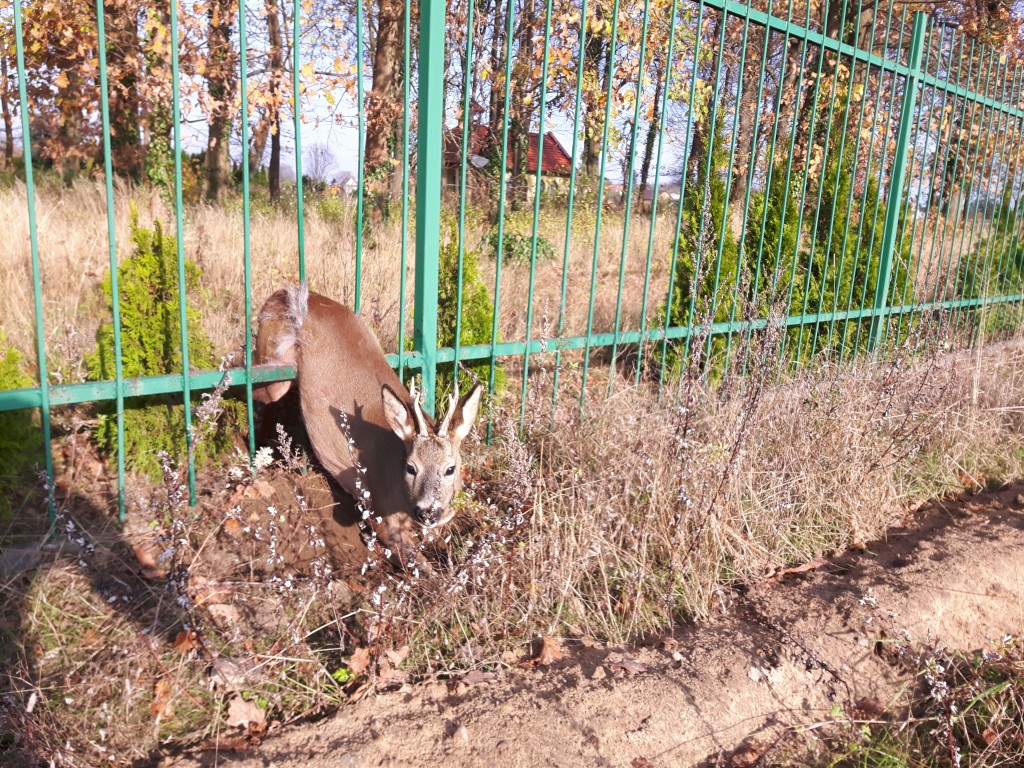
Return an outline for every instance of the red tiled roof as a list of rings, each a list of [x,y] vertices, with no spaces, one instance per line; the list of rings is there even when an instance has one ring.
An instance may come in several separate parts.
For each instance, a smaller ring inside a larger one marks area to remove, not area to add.
[[[571,158],[553,133],[549,132],[544,134],[542,175],[570,175],[572,168]],[[492,148],[500,149],[501,136],[493,134],[489,126],[480,125],[473,128],[469,140],[469,155],[482,155]],[[455,167],[461,165],[462,129],[451,129],[445,133],[443,153],[445,167]],[[538,133],[531,132],[528,136],[528,147],[525,172],[536,173],[539,138]],[[513,158],[510,151],[506,166],[510,171],[513,167]]]

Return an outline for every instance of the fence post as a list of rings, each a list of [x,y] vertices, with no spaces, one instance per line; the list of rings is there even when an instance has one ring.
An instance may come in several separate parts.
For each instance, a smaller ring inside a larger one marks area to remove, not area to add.
[[[914,15],[908,73],[906,78],[887,203],[874,300],[870,334],[868,340],[869,350],[874,352],[881,342],[887,318],[884,314],[886,307],[898,226],[903,202],[903,190],[906,179],[910,138],[916,116],[915,111],[918,86],[922,75],[921,69],[927,21],[926,13],[917,10]]]
[[[437,330],[441,196],[442,137],[444,108],[445,17],[447,8],[444,0],[422,0],[420,11],[419,76],[416,177],[416,242],[415,265],[414,348],[420,354],[424,409],[433,414],[436,371]]]

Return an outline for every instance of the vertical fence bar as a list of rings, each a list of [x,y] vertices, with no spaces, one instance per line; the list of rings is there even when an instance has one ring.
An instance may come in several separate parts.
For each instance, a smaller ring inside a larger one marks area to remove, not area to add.
[[[675,221],[672,253],[669,266],[669,274],[663,330],[664,337],[661,348],[658,396],[659,401],[663,391],[666,365],[669,346],[667,334],[673,320],[673,306],[675,291],[675,274],[678,264],[680,239],[678,235],[682,225],[687,180],[688,176],[685,167],[681,176],[679,198]],[[702,37],[704,2],[700,0],[695,24],[693,64],[688,100],[686,133],[683,146],[689,147],[691,141],[694,122],[694,105]],[[768,2],[768,14],[771,15],[772,0]],[[769,33],[766,28],[766,40]]]
[[[408,236],[410,203],[409,186],[410,164],[410,104],[411,48],[411,0],[405,0],[404,37],[403,116],[402,190],[401,219],[400,273],[399,280],[399,304],[397,354],[398,358],[397,373],[399,379],[404,381],[406,320],[406,286],[408,255]],[[362,166],[359,170],[361,179]]]
[[[719,38],[710,113],[707,117],[709,121],[708,126],[707,151],[704,167],[703,188],[701,197],[700,220],[695,241],[694,278],[687,319],[687,327],[693,327],[702,290],[702,269],[707,269],[703,247],[706,227],[711,217],[709,207],[712,203],[711,177],[712,178],[719,104],[721,76],[723,67],[724,45],[728,15],[723,9],[719,18]],[[692,345],[692,334],[687,334],[684,346],[683,365],[687,365],[690,357]],[[719,274],[716,270],[715,280],[712,290],[712,300],[718,288]],[[714,319],[714,308],[712,303],[711,312],[708,319],[709,325]],[[709,331],[707,335],[708,351],[712,340],[712,335]],[[720,266],[721,260],[719,256],[715,262]],[[684,379],[680,376],[680,386]]]
[[[635,370],[634,384],[639,384],[645,361],[645,337],[651,272],[655,233],[657,221],[663,151],[665,142],[666,113],[670,89],[672,82],[673,57],[678,13],[678,0],[672,0],[667,52],[665,56],[665,79],[660,110],[660,124],[658,128],[658,139],[649,227],[648,240],[640,314],[640,338],[637,363]],[[670,305],[666,303],[666,314],[670,313]]]
[[[592,342],[594,311],[594,300],[597,288],[598,267],[600,252],[600,236],[604,203],[605,178],[608,155],[608,139],[611,120],[611,111],[614,76],[616,70],[615,53],[619,23],[619,0],[613,2],[611,40],[608,50],[608,77],[605,98],[604,120],[602,134],[601,155],[596,204],[595,230],[585,344],[583,356],[583,369],[580,393],[579,410],[581,415],[584,408]]]
[[[977,208],[981,222],[977,242],[974,247],[976,257],[970,273],[971,279],[965,298],[972,299],[984,299],[990,295],[989,278],[998,272],[998,264],[994,274],[992,268],[997,255],[994,249],[998,231],[998,223],[1002,213],[998,208],[989,216],[990,191],[993,176],[999,174],[999,165],[1009,138],[1007,115],[1002,110],[990,108],[989,126],[985,134],[994,137],[990,152],[986,150],[988,170],[983,173],[981,185],[982,193],[977,204]],[[978,339],[983,339],[986,307],[983,303],[969,309],[967,329],[970,347]],[[995,90],[999,90],[1000,82],[1004,86],[1009,67],[1008,61],[1001,72],[997,72]],[[983,272],[979,284],[978,271]],[[979,168],[984,166],[984,158]]]
[[[358,138],[357,198],[356,211],[354,295],[353,308],[356,313],[360,312],[361,302],[361,286],[365,177],[365,142],[366,110],[363,67],[364,49],[363,41],[364,17],[363,0],[356,0],[357,81],[357,93],[358,111],[357,116]],[[408,81],[408,67],[406,67],[404,81]],[[405,103],[407,111],[408,105],[408,98],[406,95]],[[403,340],[399,338],[399,347],[403,346]],[[399,310],[404,312],[404,303]]]
[[[14,29],[22,135],[23,157],[27,203],[27,212],[30,234],[30,246],[34,307],[37,361],[40,392],[40,410],[43,454],[47,483],[48,520],[50,525],[54,525],[56,513],[55,499],[53,494],[54,476],[52,456],[50,448],[50,398],[43,318],[43,304],[41,284],[41,270],[35,208],[35,191],[32,158],[24,49],[21,0],[14,0]]]
[[[427,413],[434,414],[436,367],[441,195],[441,153],[444,110],[445,17],[446,6],[443,0],[424,0],[420,11],[419,72],[416,192],[416,259],[415,282],[414,346],[421,356],[422,389]]]
[[[886,319],[883,315],[887,302],[889,284],[892,267],[892,258],[903,200],[903,188],[907,173],[907,161],[911,132],[916,121],[915,109],[918,86],[922,75],[921,68],[927,24],[927,17],[922,11],[915,11],[911,37],[911,48],[909,70],[905,80],[902,108],[888,196],[876,285],[869,342],[869,351],[875,352],[881,342]]]
[[[115,374],[115,398],[117,433],[117,472],[118,520],[123,523],[125,519],[125,467],[123,374],[119,293],[119,276],[115,232],[112,155],[110,135],[110,124],[106,51],[105,14],[102,0],[96,0],[97,20],[98,64],[100,81],[101,115],[103,131],[103,148],[108,242],[109,250]]]
[[[508,152],[509,114],[511,98],[512,49],[513,45],[513,16],[515,0],[507,0],[505,54],[503,88],[503,102],[501,136],[501,148],[498,154],[500,163],[498,197],[497,246],[495,250],[495,275],[491,335],[490,361],[488,384],[489,392],[494,392],[497,370],[497,359],[496,348],[498,337],[502,276],[502,266],[504,255],[505,205],[508,175]],[[492,436],[493,422],[488,420],[486,438],[489,445]],[[499,27],[495,21],[493,34],[497,36]]]
[[[897,76],[894,71],[890,76],[889,100],[880,142],[880,148],[877,166],[877,184],[870,219],[870,231],[863,236],[868,237],[867,262],[864,266],[862,279],[864,283],[859,300],[859,310],[869,309],[868,301],[873,302],[874,297],[868,295],[869,282],[871,273],[877,276],[877,270],[872,273],[875,241],[879,240],[879,264],[882,258],[878,219],[882,211],[881,202],[883,198],[881,191],[885,174],[888,147],[897,103]],[[851,358],[855,360],[860,353],[862,331],[868,326],[865,336],[865,351],[871,338],[869,322],[862,317],[857,323]],[[862,207],[867,208],[872,157],[874,152],[874,136],[869,149],[864,188],[862,196]],[[897,40],[902,40],[906,25],[907,6],[903,7]],[[879,98],[875,106],[881,104],[881,96],[884,91],[885,70],[879,68]],[[888,45],[892,13],[891,5],[882,44]],[[877,121],[878,113],[876,109],[872,127],[877,133]],[[859,257],[854,266],[859,267]]]
[[[587,11],[587,0],[581,0],[581,10],[579,22],[579,58],[576,74],[576,80],[570,178],[567,200],[566,225],[562,264],[558,320],[556,338],[561,338],[564,333],[569,260],[572,229],[572,222],[574,214],[580,132],[580,121],[585,58]],[[557,396],[561,368],[562,350],[560,345],[556,350],[552,387],[551,423],[554,427],[557,405]]]
[[[717,318],[719,289],[721,285],[721,273],[728,236],[727,232],[730,223],[729,210],[732,175],[731,170],[725,176],[721,220],[718,235],[718,246],[715,265],[715,275],[711,298],[709,321],[714,323]],[[739,60],[737,64],[736,100],[734,110],[737,115],[741,107],[743,77],[746,61],[746,42],[749,25],[749,7],[744,22],[744,29]],[[738,137],[738,132],[735,128],[736,119],[734,115],[734,127],[729,136],[729,153],[728,168],[732,169],[735,162],[735,154]],[[723,13],[720,57],[724,56],[724,48],[729,16]],[[713,337],[709,332],[706,342],[706,357],[710,357],[712,351]],[[737,274],[743,270],[737,255],[735,266]],[[733,331],[730,327],[726,334],[727,339],[732,339]],[[722,112],[727,114],[727,102]],[[738,297],[733,296],[732,301],[734,304]],[[715,116],[717,120],[717,103]]]
[[[624,211],[622,244],[613,327],[613,334],[609,375],[607,391],[608,397],[612,394],[617,371],[617,360],[622,304],[622,295],[625,279],[633,201],[634,173],[637,145],[637,138],[642,102],[645,63],[650,13],[650,0],[645,0],[637,75],[634,111],[629,146],[629,158],[627,164],[627,176],[624,180],[625,207]]]
[[[958,266],[954,286],[954,291],[959,299],[969,298],[968,280],[974,269],[976,259],[971,249],[981,216],[981,206],[975,203],[973,213],[971,209],[971,200],[984,177],[983,169],[991,135],[984,130],[989,119],[990,111],[984,104],[979,104],[978,117],[978,138],[973,142],[974,158],[967,166],[970,170],[970,181],[969,192],[964,202],[966,222],[960,233],[960,243],[958,247]],[[998,78],[998,64],[994,52],[982,44],[979,58],[984,59],[987,53],[988,64],[985,69],[984,86],[978,93],[987,94],[993,73],[993,67],[997,70],[996,78]],[[952,320],[952,337],[956,338],[962,322],[966,322],[973,310],[969,307],[961,305]],[[963,270],[966,263],[967,270]],[[964,260],[966,250],[966,262]]]
[[[791,273],[789,294],[786,307],[787,314],[794,314],[793,300],[794,290],[798,283],[797,276],[800,258],[800,250],[801,234],[806,212],[807,194],[811,173],[804,173],[802,178],[796,233],[797,252],[794,256],[793,267]],[[826,52],[823,46],[819,46],[818,54],[818,64],[811,90],[811,111],[807,133],[811,137],[817,135],[815,131],[823,70]],[[810,240],[806,262],[803,300],[800,314],[806,314],[806,309],[813,271],[814,244],[816,229],[812,227],[807,234]],[[800,367],[802,341],[806,323],[801,323],[797,330],[793,364],[794,370]],[[786,349],[790,334],[784,334],[781,339],[780,366],[785,364]],[[805,161],[810,168],[812,144],[808,142],[805,152]],[[828,147],[826,139],[822,153],[822,176],[823,178]],[[823,23],[829,16],[828,1],[826,0],[822,12]],[[794,118],[794,136],[798,131],[798,113]],[[809,7],[806,25],[810,28],[810,9]],[[826,138],[828,133],[829,125],[826,129]]]
[[[1016,211],[1012,207],[1019,196],[1020,173],[1008,180],[1010,191],[1008,205],[1002,206],[1003,220],[1001,242],[997,247],[1000,252],[1000,260],[997,272],[999,283],[996,295],[1001,297],[1006,295],[1006,279],[1016,261],[1011,248],[1007,241],[1011,239],[1010,231],[1017,218]],[[1020,153],[1020,144],[1022,123],[1019,118],[1011,117],[1007,111],[1007,123],[1013,125],[1012,130],[1014,137],[1001,163],[1008,174],[1013,166],[1011,158]],[[1014,66],[1014,73],[1010,92],[1009,104],[1019,104],[1022,82],[1020,78],[1020,63]],[[1005,192],[1001,199],[1006,197]]]
[[[776,89],[771,109],[772,121],[770,136],[766,149],[766,168],[764,186],[765,203],[762,207],[758,244],[751,297],[751,304],[756,306],[760,289],[762,267],[764,254],[765,236],[769,207],[766,202],[771,194],[775,166],[774,155],[781,118],[783,90],[780,83],[776,83]],[[750,346],[754,328],[748,327],[746,334],[746,345]],[[765,29],[765,42],[766,50],[770,40],[770,28]],[[788,47],[789,35],[783,32],[783,45]],[[746,375],[748,359],[744,359],[743,374]],[[790,2],[788,17],[792,12],[792,2]],[[771,3],[769,3],[767,14],[771,15]],[[775,297],[769,296],[767,300],[772,301]],[[780,222],[780,227],[784,226],[784,222]],[[778,253],[775,259],[778,263]]]
[[[801,314],[807,314],[811,290],[811,279],[816,245],[818,244],[819,224],[826,181],[832,132],[839,80],[839,67],[840,55],[836,51],[836,65],[832,78],[832,83],[821,162],[821,167],[813,220],[810,230],[810,241],[807,272]],[[820,313],[828,279],[831,254],[829,248],[834,221],[829,217],[829,232],[819,279],[818,291],[818,303],[816,314]],[[808,360],[813,360],[819,329],[821,324],[816,318],[812,330]],[[801,325],[798,333],[796,365],[800,364],[804,330],[805,326]],[[839,18],[846,18],[847,0],[843,0]],[[842,158],[840,153],[837,159],[837,170],[836,179],[838,182]],[[827,33],[827,13],[822,22]],[[821,59],[826,59],[827,51],[821,51]],[[819,65],[818,78],[822,71]],[[842,29],[838,34],[842,38]]]
[[[250,206],[249,139],[249,121],[247,39],[245,0],[239,0],[239,60],[240,82],[242,200],[243,240],[244,306],[244,363],[246,374],[245,392],[248,435],[248,443],[250,459],[254,457],[256,448],[255,441],[252,371],[252,299],[251,276]]]
[[[170,0],[171,49],[172,59],[172,105],[175,187],[175,214],[179,304],[180,342],[182,361],[182,388],[187,454],[186,458],[190,507],[195,505],[195,471],[193,445],[190,368],[188,336],[186,279],[184,248],[184,211],[183,198],[179,51],[178,0]]]
[[[924,138],[920,161],[917,163],[917,146],[911,147],[910,174],[908,189],[914,184],[914,169],[917,164],[917,189],[907,248],[909,256],[900,296],[895,295],[899,287],[899,279],[894,281],[891,302],[897,305],[905,306],[908,301],[908,290],[912,291],[910,295],[911,303],[916,305],[917,292],[916,288],[920,270],[920,251],[917,258],[914,257],[914,247],[917,234],[921,197],[924,186],[926,169],[928,164],[928,147],[930,143],[930,122],[935,113],[935,101],[939,88],[932,87],[930,91],[929,106],[925,112],[922,104],[918,119],[924,126]],[[910,323],[910,332],[914,327],[911,315],[919,312],[916,306],[913,311],[902,311],[898,316],[893,342],[897,346],[904,340],[903,327],[905,321]],[[929,25],[925,40],[925,49],[922,66],[924,73],[928,74],[932,45],[932,37],[937,25]],[[901,251],[907,235],[905,224],[900,235],[898,247]],[[941,55],[943,29],[938,27],[939,36],[938,47]],[[944,110],[946,94],[943,90],[942,97]],[[913,144],[921,144],[920,136]],[[927,117],[927,121],[922,121],[920,117]],[[924,209],[926,214],[928,207],[927,202]],[[924,230],[922,223],[922,235]]]
[[[850,237],[850,216],[853,210],[853,201],[857,171],[860,164],[860,142],[864,132],[864,118],[867,102],[867,88],[870,83],[871,71],[865,62],[864,69],[864,80],[859,101],[856,137],[853,143],[853,158],[850,166],[851,180],[849,193],[846,197],[846,202],[841,210],[847,221],[847,225],[843,227],[843,237],[839,250],[839,263],[836,268],[836,288],[833,292],[833,303],[828,321],[828,337],[825,341],[825,348],[829,355],[836,354],[838,360],[842,360],[843,347],[850,321],[843,321],[838,355],[833,348],[833,341],[836,331],[836,312],[839,308],[839,298],[843,290],[843,274],[846,267],[846,246]],[[840,181],[846,156],[846,135],[850,122],[850,106],[853,102],[853,92],[857,77],[857,57],[850,57],[850,80],[847,86],[846,113],[843,117],[843,139],[840,143],[839,167],[836,171],[836,182],[833,188],[833,218],[835,218],[841,191]],[[878,19],[878,13],[871,12],[871,28],[867,38],[868,51],[873,46],[875,25]],[[855,29],[853,47],[861,51],[860,24]],[[863,12],[864,0],[857,0],[857,17]],[[831,232],[834,228],[829,229],[825,247],[831,248]],[[858,242],[854,241],[854,248],[858,248]]]
[[[453,392],[457,385],[461,350],[462,318],[464,295],[463,285],[464,275],[465,247],[466,191],[467,184],[470,128],[472,75],[472,70],[469,64],[472,60],[474,32],[474,0],[467,0],[467,25],[466,64],[463,81],[464,90],[462,106],[462,118],[463,126],[461,142],[459,192],[459,203],[457,229],[457,263],[455,335],[453,342]]]
[[[750,202],[755,183],[757,160],[759,150],[757,140],[750,142],[749,155],[746,160],[748,167],[740,229],[740,236],[737,249],[737,262],[738,266],[734,288],[735,296],[730,312],[730,327],[736,320],[736,310],[744,301],[742,281],[749,273],[745,268],[747,229],[749,222]],[[751,131],[753,137],[759,136],[765,78],[768,60],[768,49],[770,30],[766,25],[763,30],[761,63],[759,71],[758,84],[755,100],[753,125]],[[730,332],[726,339],[724,370],[729,370],[734,333]],[[749,22],[748,12],[744,29],[744,38],[746,41]],[[746,294],[751,295],[756,288],[756,283],[747,287]],[[771,2],[768,3],[767,15],[771,17]]]
[[[537,178],[534,187],[534,223],[531,234],[529,248],[529,283],[526,290],[526,320],[525,349],[522,356],[522,391],[519,400],[519,430],[521,431],[526,419],[526,405],[527,385],[529,381],[529,344],[534,328],[534,290],[537,284],[537,250],[538,224],[541,219],[541,196],[543,192],[544,152],[544,124],[547,119],[548,81],[548,59],[551,49],[551,4],[552,0],[548,0],[544,15],[544,42],[543,61],[541,65],[541,107],[540,122],[537,128]],[[529,126],[525,127],[528,136]]]
[[[304,248],[304,191],[302,163],[301,120],[300,41],[301,0],[293,0],[293,29],[292,52],[293,86],[293,119],[295,138],[296,211],[297,221],[297,241],[300,282],[306,279],[306,270]]]
[[[956,172],[960,164],[960,153],[963,142],[963,121],[967,118],[968,100],[963,100],[960,118],[960,129],[956,134],[956,147],[952,157],[952,173],[949,173],[950,151],[956,126],[956,122],[952,116],[956,110],[956,99],[950,116],[949,140],[944,149],[942,168],[943,177],[942,189],[945,193],[947,184],[952,179],[946,211],[943,215],[941,233],[938,231],[939,217],[936,217],[936,231],[933,240],[933,253],[937,245],[938,255],[937,262],[938,266],[932,302],[946,299],[949,286],[949,274],[952,267],[952,244],[944,269],[943,265],[947,233],[950,228],[949,211],[953,203],[952,190],[957,178]],[[959,49],[956,82],[952,83],[947,76],[947,84],[960,84],[966,37],[961,35]],[[973,69],[973,59],[974,43],[972,40],[968,61],[967,80],[970,81],[970,74]],[[959,217],[958,207],[952,215],[955,224]],[[975,103],[970,102],[972,122]],[[940,278],[943,286],[939,290]]]

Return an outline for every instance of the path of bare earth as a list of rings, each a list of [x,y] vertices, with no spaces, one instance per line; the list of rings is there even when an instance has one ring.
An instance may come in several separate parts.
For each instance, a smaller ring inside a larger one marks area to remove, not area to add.
[[[834,707],[869,701],[885,708],[910,679],[906,669],[887,660],[887,641],[909,631],[913,638],[952,649],[977,650],[1004,634],[1024,631],[1024,483],[994,492],[928,504],[880,541],[809,568],[780,575],[741,594],[725,597],[721,617],[644,646],[612,647],[586,639],[564,640],[564,658],[548,667],[502,672],[493,680],[472,685],[450,681],[410,685],[397,692],[366,697],[322,721],[281,728],[256,749],[238,753],[197,752],[164,759],[161,768],[209,766],[302,768],[438,765],[498,767],[574,766],[692,766],[732,750],[747,739],[769,744],[784,728],[826,720]]]

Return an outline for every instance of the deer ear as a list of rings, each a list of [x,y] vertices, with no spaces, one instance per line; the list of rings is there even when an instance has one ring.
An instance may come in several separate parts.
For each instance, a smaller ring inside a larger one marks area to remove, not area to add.
[[[397,436],[404,441],[412,441],[416,435],[416,431],[412,417],[405,403],[385,384],[382,388],[381,394],[385,417],[389,425]]]
[[[484,388],[478,382],[468,394],[461,399],[456,408],[449,431],[452,439],[457,442],[462,441],[469,433],[476,419]]]

